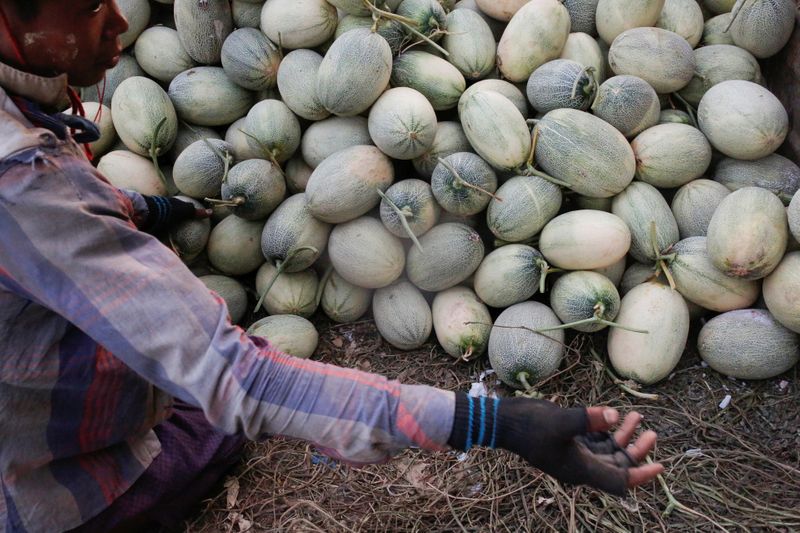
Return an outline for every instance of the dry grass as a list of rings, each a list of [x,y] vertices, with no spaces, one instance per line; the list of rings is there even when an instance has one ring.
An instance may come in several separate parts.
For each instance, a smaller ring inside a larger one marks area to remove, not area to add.
[[[529,531],[800,531],[800,385],[796,369],[781,378],[757,383],[733,381],[702,367],[697,356],[688,352],[670,380],[642,392],[659,395],[655,400],[622,390],[632,384],[616,383],[599,360],[591,355],[592,341],[602,348],[603,338],[574,337],[562,373],[537,388],[544,396],[562,405],[607,404],[624,410],[637,409],[645,415],[645,426],[659,431],[660,441],[654,457],[668,468],[661,482],[639,489],[624,501],[588,489],[563,487],[506,453],[476,450],[465,456],[456,453],[434,454],[410,450],[389,464],[356,470],[327,460],[304,443],[279,438],[250,447],[247,461],[232,475],[218,496],[206,502],[203,512],[185,528],[189,532],[346,531],[370,532]],[[414,353],[396,352],[382,342],[370,322],[334,327],[323,325],[318,357],[326,361],[380,373],[410,383],[430,384],[453,390],[467,390],[487,364],[484,360],[467,365],[456,363],[433,345]],[[725,410],[718,405],[728,393],[733,399]],[[507,388],[496,386],[499,394],[510,394]]]

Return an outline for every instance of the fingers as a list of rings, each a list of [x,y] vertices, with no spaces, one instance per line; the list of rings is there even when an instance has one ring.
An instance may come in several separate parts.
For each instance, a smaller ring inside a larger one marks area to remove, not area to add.
[[[647,431],[638,438],[635,443],[629,446],[626,450],[631,457],[637,462],[642,462],[654,448],[657,440],[657,434],[653,431]]]
[[[619,420],[619,413],[615,409],[606,407],[588,407],[586,411],[588,425],[587,432],[604,432],[610,430]]]
[[[638,412],[629,412],[626,416],[621,427],[614,433],[614,438],[618,445],[623,448],[626,447],[631,440],[639,425],[643,417]]]
[[[648,483],[664,472],[664,468],[662,464],[658,463],[652,463],[639,467],[628,469],[628,480],[627,484],[628,488],[631,488]]]
[[[213,209],[199,208],[195,210],[195,217],[199,219],[210,218],[213,214]]]

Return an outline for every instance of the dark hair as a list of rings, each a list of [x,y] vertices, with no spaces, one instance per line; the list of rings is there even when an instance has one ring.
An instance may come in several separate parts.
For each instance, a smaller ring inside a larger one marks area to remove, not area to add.
[[[41,0],[2,0],[3,5],[10,5],[17,15],[24,20],[29,20],[38,14]]]

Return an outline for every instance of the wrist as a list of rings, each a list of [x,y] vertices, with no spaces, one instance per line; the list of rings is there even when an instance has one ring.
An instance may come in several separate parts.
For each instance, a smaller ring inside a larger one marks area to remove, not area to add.
[[[497,398],[482,397],[474,397],[458,392],[456,396],[453,427],[448,443],[452,448],[463,451],[467,451],[473,447],[482,447],[495,448],[500,446],[502,426],[500,422],[501,400]]]

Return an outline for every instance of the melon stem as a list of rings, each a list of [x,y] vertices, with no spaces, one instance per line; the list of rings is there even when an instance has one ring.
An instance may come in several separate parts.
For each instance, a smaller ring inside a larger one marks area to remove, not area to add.
[[[551,176],[534,168],[533,166],[529,165],[526,170],[527,175],[531,175],[539,177],[556,185],[570,189],[570,185],[567,183]]]
[[[230,164],[232,161],[232,157],[226,148],[224,155],[223,152],[207,139],[203,139],[204,142],[209,148],[223,163],[224,167],[223,174],[221,182],[226,183],[228,175],[230,168]]]
[[[155,169],[158,176],[164,185],[166,190],[169,187],[165,176],[161,170],[158,160],[158,156],[160,155],[160,150],[158,146],[158,138],[160,133],[167,121],[167,117],[163,117],[154,128],[153,137],[149,151],[150,156]]]
[[[238,207],[244,205],[247,201],[244,196],[235,196],[229,200],[208,198],[204,198],[204,201],[210,204],[222,207],[228,207],[233,208]]]
[[[552,331],[568,329],[583,325],[596,324],[601,324],[605,326],[618,328],[636,333],[649,334],[649,331],[630,328],[602,318],[599,312],[595,310],[595,314],[592,317],[553,327],[536,329],[531,331],[538,333],[544,333]]]
[[[469,362],[471,359],[474,353],[474,347],[470,345],[464,353],[462,353],[461,359],[465,362]]]
[[[381,189],[377,189],[377,191],[382,200],[386,201],[390,208],[396,212],[404,229],[419,251],[424,253],[423,247],[410,227],[407,220],[408,215],[397,206]]]
[[[455,168],[443,158],[437,158],[438,161],[454,176],[456,183],[477,191],[490,197],[499,202],[503,202],[502,198],[501,198],[481,187],[473,184],[463,179]]]
[[[600,357],[594,348],[590,348],[589,350],[594,359],[602,366],[605,372],[613,382],[615,384],[623,391],[637,398],[649,400],[658,400],[659,396],[656,394],[643,393],[638,391],[627,385],[623,380],[616,376],[604,361]]]
[[[534,168],[533,167],[535,155],[536,144],[537,146],[540,131],[538,126],[534,126],[532,136],[531,148],[529,154],[528,158],[526,162],[526,167]]]
[[[739,0],[734,7],[732,14],[731,19],[728,24],[723,33],[728,33],[733,24],[740,13],[742,9],[747,2],[747,0]]]
[[[572,100],[576,99],[577,95],[577,91],[581,81],[584,75],[588,78],[591,85],[592,91],[589,96],[593,94],[596,82],[594,75],[595,68],[591,66],[587,66],[580,71],[573,84],[572,90],[570,98]]]
[[[540,270],[539,287],[540,294],[544,294],[546,290],[546,279],[549,274],[554,273],[563,272],[563,270],[558,268],[551,268],[549,264],[545,260],[541,259],[537,259],[536,263]]]
[[[681,96],[677,92],[673,94],[676,98],[686,109],[687,113],[689,116],[693,126],[696,128],[699,128],[698,123],[696,116],[696,113],[693,106],[689,103]]]
[[[376,7],[373,3],[368,0],[363,0],[364,5],[375,15],[388,19],[397,21],[413,34],[435,48],[438,51],[447,57],[450,55],[448,51],[443,48],[427,36],[420,32],[414,27],[419,25],[415,20],[382,10]]]
[[[522,371],[517,374],[516,378],[524,387],[526,392],[531,391],[534,387],[529,383],[530,373]]]
[[[240,132],[257,143],[265,159],[269,160],[277,169],[283,178],[286,179],[286,176],[282,168],[276,159],[274,152],[272,149],[254,135],[242,129],[239,129]]]
[[[652,248],[655,253],[656,263],[656,273],[660,270],[664,273],[672,290],[676,290],[676,285],[670,269],[666,261],[671,261],[675,259],[676,255],[677,254],[665,255],[660,251],[657,240],[657,230],[655,221],[651,221],[650,230],[650,236]]]
[[[309,246],[303,246],[297,248],[288,254],[284,261],[276,263],[276,272],[275,274],[265,288],[264,292],[261,295],[253,312],[256,313],[260,310],[267,295],[279,277],[288,267],[296,256],[303,251],[311,251],[316,254],[320,253],[315,247]]]

